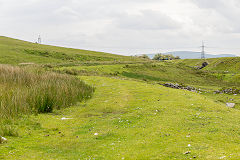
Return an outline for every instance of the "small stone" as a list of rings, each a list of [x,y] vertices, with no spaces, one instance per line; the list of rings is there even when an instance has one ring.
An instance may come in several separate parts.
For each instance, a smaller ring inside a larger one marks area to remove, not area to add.
[[[234,108],[235,107],[235,103],[226,103],[226,106],[230,108]]]
[[[60,119],[63,120],[69,120],[74,118],[68,118],[64,117]]]
[[[221,156],[223,157],[219,157],[219,159],[223,159],[227,157],[225,156]]]
[[[191,147],[191,144],[188,144],[188,147]]]
[[[95,136],[99,135],[97,134],[99,133],[94,133]]]
[[[7,143],[7,139],[3,137],[0,136],[0,144],[3,143]]]
[[[191,152],[192,151],[188,151],[183,154],[190,154]]]
[[[45,137],[51,136],[49,135],[45,135]]]

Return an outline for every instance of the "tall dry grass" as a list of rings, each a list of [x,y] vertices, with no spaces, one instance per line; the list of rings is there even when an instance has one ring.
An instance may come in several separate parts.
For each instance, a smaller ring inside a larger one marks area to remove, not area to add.
[[[70,106],[74,104],[90,97],[94,90],[94,88],[87,85],[76,77],[43,71],[39,70],[16,67],[11,66],[7,65],[0,65],[0,121],[5,120],[13,119],[19,115],[23,114],[36,113],[42,113],[51,112],[55,109],[61,109],[59,108]]]

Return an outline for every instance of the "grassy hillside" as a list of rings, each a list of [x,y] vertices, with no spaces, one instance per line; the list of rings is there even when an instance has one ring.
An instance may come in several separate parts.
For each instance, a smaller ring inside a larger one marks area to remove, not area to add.
[[[199,59],[189,59],[179,60],[175,61],[178,63],[182,63],[186,65],[193,66],[201,66],[201,62],[202,64],[205,60],[206,61],[210,64],[203,70],[218,71],[225,71],[234,73],[239,72],[240,68],[240,57],[227,57],[223,58],[215,58],[203,60]]]
[[[59,47],[44,45],[33,43],[23,41],[5,37],[0,36],[0,63],[7,64],[33,63],[40,64],[53,63],[71,63],[90,62],[99,61],[97,62],[109,61],[116,62],[131,61],[135,61],[140,60],[133,57],[123,56],[111,54],[100,52],[88,51],[86,50],[74,49]]]
[[[204,71],[205,71],[217,77],[218,77],[218,79],[226,81],[236,85],[239,86],[240,78],[240,57],[228,57],[224,58],[217,58],[202,60],[195,59],[193,60],[189,59],[183,60],[179,60],[175,61],[176,63],[185,65],[193,67],[197,66],[201,66],[201,64],[205,61],[209,63],[209,65],[201,70]]]
[[[203,159],[240,159],[239,139],[240,111],[240,94],[223,93],[219,94],[212,92],[224,87],[229,88],[240,86],[239,72],[239,58],[206,59],[210,64],[201,71],[193,67],[201,64],[202,60],[186,60],[158,62],[98,52],[42,45],[16,40],[0,36],[0,63],[6,63],[20,66],[0,65],[0,136],[7,138],[8,142],[0,145],[0,159],[106,159]],[[166,82],[177,83],[201,88],[201,91],[193,92],[186,90],[168,88],[161,85]],[[29,66],[19,65],[21,63],[51,64]],[[236,103],[235,108],[226,107],[226,103]]]
[[[217,87],[222,86],[227,86],[231,85],[240,84],[240,81],[236,81],[232,82],[224,81],[218,77],[218,74],[214,74],[211,72],[207,72],[202,70],[198,70],[192,67],[191,67],[177,63],[167,62],[162,62],[158,63],[138,64],[114,65],[105,65],[83,66],[61,67],[56,69],[64,73],[84,75],[91,75],[114,76],[118,76],[147,81],[152,81],[160,83],[172,82],[173,83],[179,83],[184,85],[205,86],[209,86],[209,85]]]

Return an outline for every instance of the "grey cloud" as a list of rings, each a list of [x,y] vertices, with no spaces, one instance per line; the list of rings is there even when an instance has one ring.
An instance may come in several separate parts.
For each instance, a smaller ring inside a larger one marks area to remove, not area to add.
[[[172,19],[172,18],[158,11],[148,10],[144,10],[137,14],[128,14],[126,13],[117,19],[116,20],[117,25],[121,28],[127,29],[140,30],[158,30],[175,29],[180,26],[180,24]]]
[[[201,9],[206,9],[214,11],[217,15],[218,13],[217,17],[212,17],[212,18],[214,22],[217,18],[218,19],[218,23],[214,24],[216,26],[214,27],[220,30],[220,31],[232,33],[240,33],[240,23],[238,20],[240,13],[240,9],[239,11],[240,4],[239,0],[227,0],[229,1],[221,0],[193,0],[194,3]]]
[[[193,2],[199,6],[199,7],[204,8],[216,8],[220,6],[223,6],[224,5],[224,1],[222,0],[192,0],[192,2]]]

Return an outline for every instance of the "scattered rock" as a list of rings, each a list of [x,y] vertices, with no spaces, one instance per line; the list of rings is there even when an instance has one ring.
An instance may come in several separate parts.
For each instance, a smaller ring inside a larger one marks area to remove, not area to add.
[[[192,151],[188,151],[183,154],[190,154],[191,152]]]
[[[227,157],[225,156],[221,156],[223,157],[219,157],[219,159],[223,159]]]
[[[226,106],[230,108],[234,108],[235,107],[235,103],[226,103]]]
[[[235,95],[240,94],[240,89],[238,88],[222,88],[222,89],[215,91],[214,92],[214,93],[219,94],[223,94],[223,93],[227,94],[231,94]]]
[[[99,135],[97,134],[99,133],[94,133],[95,136]]]
[[[3,143],[7,143],[7,139],[3,137],[0,136],[0,144]]]
[[[189,86],[183,86],[176,83],[177,84],[170,83],[161,84],[163,85],[163,86],[176,89],[182,89],[194,92],[200,93],[205,92],[199,88],[197,88]]]

